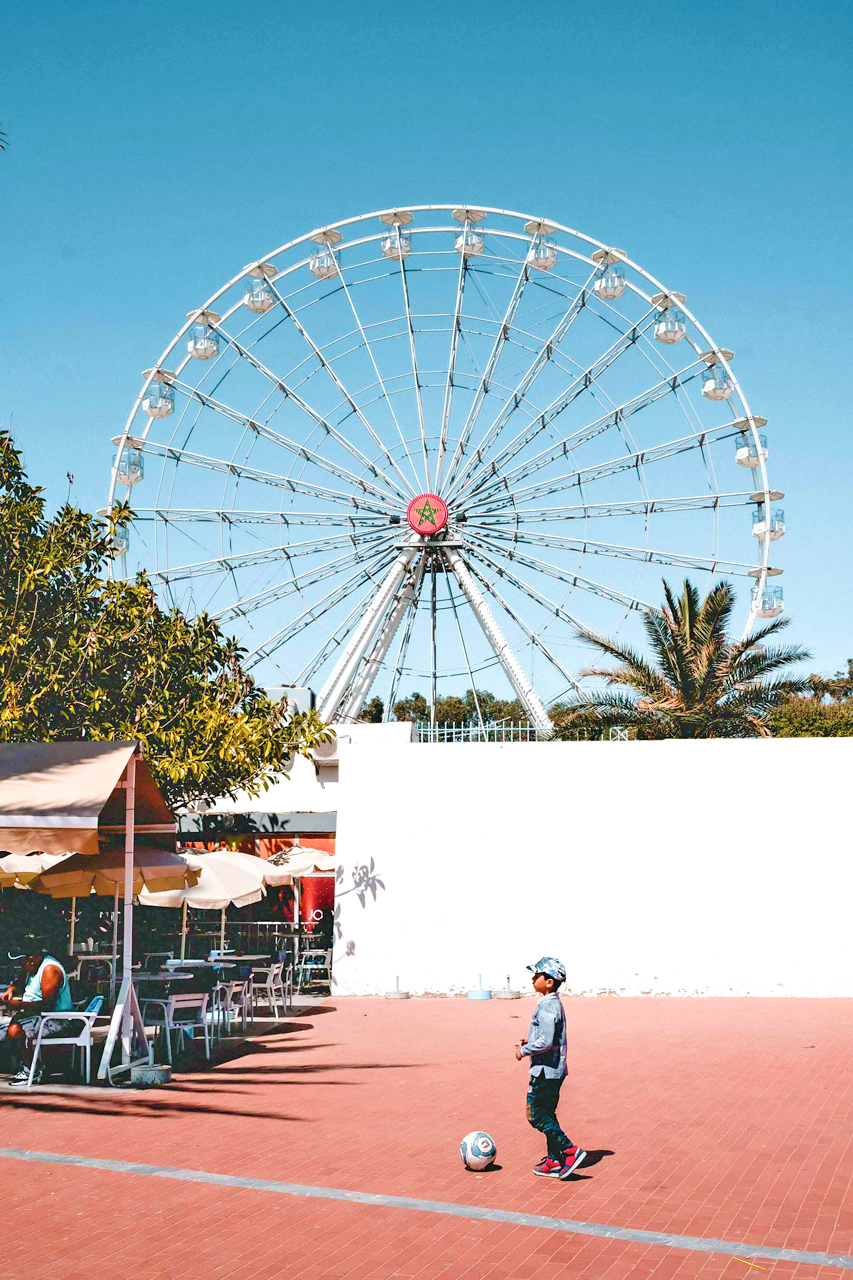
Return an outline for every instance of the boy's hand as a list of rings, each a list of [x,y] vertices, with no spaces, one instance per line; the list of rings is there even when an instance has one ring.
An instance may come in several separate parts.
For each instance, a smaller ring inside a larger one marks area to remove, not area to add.
[[[521,1050],[522,1046],[522,1043],[526,1043],[526,1040],[521,1043],[515,1045],[515,1053],[517,1061],[522,1061],[523,1057]]]

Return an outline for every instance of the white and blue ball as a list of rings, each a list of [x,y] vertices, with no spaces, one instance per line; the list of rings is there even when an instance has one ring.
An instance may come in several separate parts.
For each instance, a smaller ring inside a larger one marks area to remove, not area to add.
[[[464,1137],[460,1145],[460,1150],[463,1163],[467,1170],[480,1171],[485,1169],[494,1162],[497,1154],[496,1144],[490,1135],[482,1131],[473,1131]]]

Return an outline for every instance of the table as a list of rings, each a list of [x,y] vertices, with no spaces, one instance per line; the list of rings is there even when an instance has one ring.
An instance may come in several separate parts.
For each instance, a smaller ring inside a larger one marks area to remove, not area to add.
[[[178,980],[188,980],[192,977],[192,973],[171,972],[150,974],[142,972],[132,974],[132,981],[135,983],[163,983]]]
[[[171,960],[165,962],[167,967],[170,972],[183,969],[198,969],[207,967],[219,969],[232,968],[236,967],[234,962],[230,960],[219,961],[195,960]]]

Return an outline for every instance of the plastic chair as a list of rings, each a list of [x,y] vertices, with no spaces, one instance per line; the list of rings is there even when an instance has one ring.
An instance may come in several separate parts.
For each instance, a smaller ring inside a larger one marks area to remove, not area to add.
[[[244,980],[232,980],[221,984],[223,989],[222,1008],[227,1033],[230,1033],[232,1019],[237,1015],[241,1016],[242,1030],[245,1035],[247,1028],[248,981]]]
[[[280,1016],[278,1010],[280,1004],[286,1013],[287,1008],[282,976],[283,964],[279,963],[266,967],[253,969],[253,1002],[267,1005],[275,1018]]]
[[[309,949],[302,952],[299,963],[299,970],[297,980],[297,991],[301,993],[302,987],[308,970],[308,984],[319,979],[320,974],[325,974],[325,979],[331,985],[332,950]]]
[[[40,1014],[37,1033],[27,1085],[28,1090],[32,1085],[39,1056],[41,1051],[44,1029],[49,1021],[77,1022],[81,1028],[76,1035],[60,1036],[49,1035],[46,1039],[50,1045],[72,1045],[72,1069],[74,1064],[77,1048],[81,1049],[85,1059],[85,1084],[91,1084],[91,1074],[92,1027],[104,1003],[104,997],[99,995],[91,999],[85,1009],[70,1011],[53,1011]]]
[[[151,1025],[166,1032],[166,1038],[168,1062],[172,1063],[171,1033],[176,1030],[181,1035],[194,1028],[202,1028],[204,1032],[206,1058],[210,1060],[210,1041],[208,1019],[208,1006],[210,1002],[211,992],[202,992],[173,994],[162,1000],[146,999],[143,1005],[142,1012],[143,1021],[147,1023],[149,1018],[149,1011],[154,1010],[154,1015],[151,1019]]]

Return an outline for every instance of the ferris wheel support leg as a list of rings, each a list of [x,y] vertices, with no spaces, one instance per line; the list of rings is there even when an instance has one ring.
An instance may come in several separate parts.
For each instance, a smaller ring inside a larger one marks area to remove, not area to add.
[[[554,727],[542,702],[527,679],[508,642],[502,633],[487,604],[459,552],[451,549],[446,552],[448,561],[455,576],[515,692],[536,729],[538,737],[551,737],[554,732]]]
[[[379,587],[360,624],[356,629],[317,699],[317,708],[321,719],[327,723],[334,719],[346,692],[360,664],[372,641],[382,619],[399,589],[417,549],[414,543],[401,549]]]
[[[402,621],[413,600],[418,578],[417,569],[412,569],[397,598],[380,630],[370,655],[355,678],[349,692],[341,706],[337,717],[340,722],[352,722],[358,719],[365,701]]]

